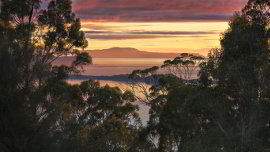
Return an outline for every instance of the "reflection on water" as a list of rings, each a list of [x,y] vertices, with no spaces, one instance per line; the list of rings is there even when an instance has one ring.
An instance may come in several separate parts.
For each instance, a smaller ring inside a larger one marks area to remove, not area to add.
[[[100,66],[150,66],[161,65],[165,60],[169,60],[168,59],[162,58],[94,58],[93,61],[93,65]]]
[[[129,91],[133,91],[132,87],[129,84],[122,82],[111,81],[99,80],[100,85],[102,86],[109,85],[111,87],[119,87],[123,92],[129,90]],[[134,103],[139,106],[140,110],[138,112],[144,126],[145,124],[146,126],[146,124],[149,119],[149,107],[144,104],[144,103],[137,101]],[[71,84],[78,84],[82,82],[82,80],[69,80],[67,81]],[[134,92],[136,96],[140,98],[144,98],[144,95],[142,93],[138,92],[134,91],[136,92]]]
[[[84,67],[85,72],[83,73],[84,75],[101,76],[107,76],[123,74],[128,74],[135,70],[139,69],[143,69],[148,68],[155,66],[160,66],[166,59],[145,58],[94,58],[93,61],[93,65],[89,65]]]
[[[83,67],[84,71],[82,74],[84,75],[99,76],[108,76],[124,74],[130,74],[133,70],[149,68],[155,66],[160,66],[167,59],[157,58],[93,58],[93,64],[91,65],[87,65]],[[61,58],[60,58],[53,63],[56,65],[63,65],[61,64],[67,65],[71,65],[72,61],[76,58],[72,57],[63,57]]]
[[[133,72],[134,70],[150,68],[154,66],[161,66],[165,60],[168,60],[168,58],[94,58],[93,60],[93,64],[84,66],[83,67],[84,73],[83,71],[82,75],[101,76],[110,76],[124,74],[129,74]],[[71,64],[74,59],[73,57],[63,57],[54,62],[54,64],[59,65],[63,65],[61,64],[67,65],[71,65]],[[197,68],[194,72],[191,77],[192,79],[197,78],[198,68]],[[157,72],[163,74],[169,72],[165,69],[162,69]]]

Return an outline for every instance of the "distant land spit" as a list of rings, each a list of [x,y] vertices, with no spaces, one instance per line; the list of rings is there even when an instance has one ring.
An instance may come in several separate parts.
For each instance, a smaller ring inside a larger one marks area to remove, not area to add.
[[[70,81],[75,80],[85,81],[90,80],[98,80],[113,81],[117,82],[132,83],[132,80],[128,78],[129,76],[129,74],[119,74],[121,75],[104,76],[99,76],[83,75],[72,75],[68,77],[70,78],[66,79]],[[193,83],[197,83],[198,81],[198,79],[192,79],[190,80],[184,80],[184,81]],[[136,80],[137,82],[141,82],[146,83],[145,79],[143,78],[137,78]],[[149,85],[154,83],[149,80],[153,80],[150,78],[145,78],[148,79],[148,80]]]

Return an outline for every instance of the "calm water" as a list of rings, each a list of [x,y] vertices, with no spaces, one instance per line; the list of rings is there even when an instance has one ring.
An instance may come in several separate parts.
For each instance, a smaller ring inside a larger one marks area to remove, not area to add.
[[[130,74],[132,71],[140,69],[144,69],[149,68],[154,66],[158,66],[162,65],[165,60],[168,60],[168,58],[94,58],[93,60],[93,64],[89,65],[87,65],[83,67],[84,71],[81,75],[101,76],[108,76],[124,74]],[[71,65],[71,64],[74,59],[73,57],[63,57],[54,62],[54,64],[59,65],[63,64],[66,65]],[[192,74],[192,78],[196,78],[197,76],[197,71],[196,71]],[[166,73],[168,72],[164,69],[161,70],[157,72],[159,73]]]
[[[150,68],[151,67],[156,66],[160,66],[167,59],[145,58],[136,58],[132,59],[128,58],[94,58],[93,61],[93,65],[89,65],[84,67],[85,72],[83,73],[84,75],[101,76],[107,76],[123,74],[130,74],[133,70]]]

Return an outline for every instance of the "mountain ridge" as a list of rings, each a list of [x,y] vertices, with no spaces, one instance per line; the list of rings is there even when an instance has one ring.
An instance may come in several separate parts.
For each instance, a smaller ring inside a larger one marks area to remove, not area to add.
[[[174,58],[180,55],[182,53],[168,53],[152,52],[142,51],[135,48],[129,48],[113,47],[113,48],[97,50],[85,50],[90,53],[93,58]]]

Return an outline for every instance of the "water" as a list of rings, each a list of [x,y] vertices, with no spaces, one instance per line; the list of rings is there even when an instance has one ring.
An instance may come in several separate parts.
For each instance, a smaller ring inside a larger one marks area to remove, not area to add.
[[[84,71],[83,75],[100,76],[107,76],[123,74],[130,74],[133,70],[150,68],[150,67],[162,65],[165,60],[168,60],[164,58],[93,58],[93,64],[84,66]],[[71,65],[71,64],[74,59],[73,57],[62,57],[55,61],[53,64],[58,65],[63,65],[61,64],[67,65]]]
[[[130,74],[133,70],[144,69],[149,68],[155,66],[160,66],[166,59],[146,58],[99,58],[94,58],[93,61],[93,65],[89,65],[84,67],[85,72],[83,73],[84,75],[101,76],[107,76],[123,74]]]
[[[108,76],[124,74],[129,74],[133,72],[134,70],[150,68],[154,66],[161,66],[165,60],[172,59],[168,58],[94,58],[93,60],[93,64],[89,65],[83,66],[84,71],[81,75],[101,76]],[[73,57],[63,57],[54,62],[54,64],[59,65],[61,64],[70,65],[74,59]],[[157,72],[159,73],[165,73],[169,72],[165,69],[162,69]],[[197,77],[197,69],[192,75],[192,79]]]

